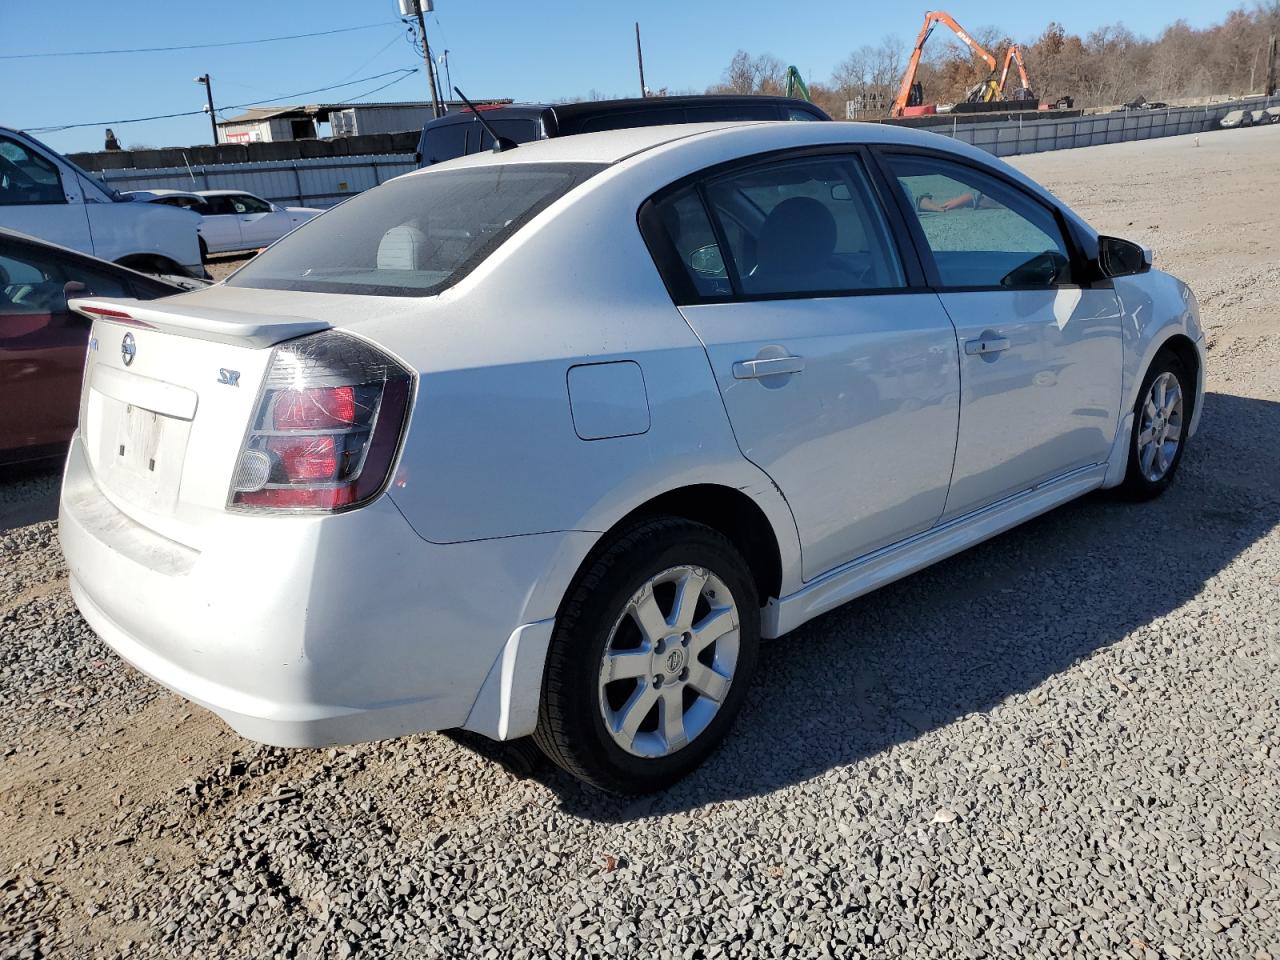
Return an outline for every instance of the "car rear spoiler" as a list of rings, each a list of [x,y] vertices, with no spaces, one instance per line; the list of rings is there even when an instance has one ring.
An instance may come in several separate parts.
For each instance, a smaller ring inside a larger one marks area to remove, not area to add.
[[[234,310],[204,307],[188,307],[121,298],[76,297],[67,302],[71,310],[92,320],[102,320],[205,340],[261,348],[304,335],[327,329],[332,325],[327,321],[291,316],[253,314]]]

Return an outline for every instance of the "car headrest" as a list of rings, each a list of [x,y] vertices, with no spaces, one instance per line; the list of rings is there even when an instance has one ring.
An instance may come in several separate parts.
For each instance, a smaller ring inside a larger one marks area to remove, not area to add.
[[[420,270],[425,268],[428,256],[428,239],[425,233],[417,227],[404,224],[387,231],[380,241],[377,253],[377,269],[382,270]]]

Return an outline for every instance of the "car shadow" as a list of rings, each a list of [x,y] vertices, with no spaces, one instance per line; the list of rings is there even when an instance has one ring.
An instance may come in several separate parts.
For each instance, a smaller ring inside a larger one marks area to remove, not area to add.
[[[0,533],[19,527],[57,518],[62,459],[52,458],[28,463],[0,466]]]
[[[619,822],[692,809],[723,801],[765,794],[871,757],[967,715],[988,711],[1193,599],[1209,579],[1280,523],[1280,460],[1272,445],[1255,443],[1252,438],[1280,435],[1280,403],[1214,393],[1207,395],[1201,431],[1188,448],[1177,482],[1157,501],[1135,504],[1101,493],[1068,504],[1007,533],[818,618],[783,639],[765,644],[746,705],[726,743],[699,770],[666,792],[637,799],[617,798],[583,785],[545,762],[533,762],[528,744],[488,745],[480,750],[520,776],[534,776],[556,793],[564,811],[593,821]]]

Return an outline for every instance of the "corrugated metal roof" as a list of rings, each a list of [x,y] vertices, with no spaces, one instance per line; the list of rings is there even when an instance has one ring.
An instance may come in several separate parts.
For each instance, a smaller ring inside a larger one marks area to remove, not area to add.
[[[243,114],[227,119],[218,121],[218,126],[257,122],[287,116],[298,119],[302,119],[310,116],[309,108],[301,106],[283,106],[278,107],[250,108]]]

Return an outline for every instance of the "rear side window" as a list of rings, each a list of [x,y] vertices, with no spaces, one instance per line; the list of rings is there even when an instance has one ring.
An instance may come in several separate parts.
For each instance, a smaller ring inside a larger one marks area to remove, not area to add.
[[[658,108],[625,112],[607,113],[585,119],[573,130],[562,129],[560,134],[596,132],[683,123],[685,119],[685,110],[681,108]]]
[[[968,166],[940,158],[910,155],[891,155],[886,158],[907,203],[916,218],[930,250],[944,287],[1047,287],[1070,282],[1070,252],[1056,218],[1048,208],[1019,189]]]
[[[761,103],[759,104],[714,104],[689,107],[686,112],[687,122],[709,122],[775,120],[779,119],[778,107],[771,103]]]
[[[772,163],[722,177],[707,184],[706,195],[713,215],[719,220],[728,247],[729,260],[742,294],[763,296],[901,288],[906,282],[886,223],[872,193],[860,161],[854,156],[830,156]]]
[[[207,215],[231,215],[237,212],[230,196],[224,195],[213,195],[205,198],[206,209]]]
[[[422,165],[429,165],[464,156],[466,152],[466,135],[469,124],[459,122],[443,124],[425,129],[420,150]]]
[[[227,283],[232,286],[319,292],[396,296],[434,295],[462,278],[539,212],[605,167],[597,164],[528,164],[506,163],[455,170],[432,171],[395,180],[357,196],[300,227],[241,268]]]

